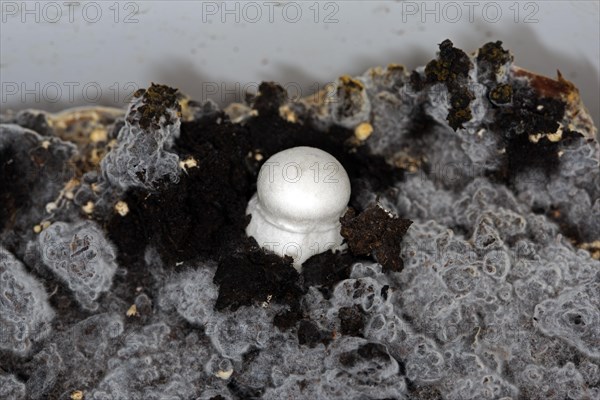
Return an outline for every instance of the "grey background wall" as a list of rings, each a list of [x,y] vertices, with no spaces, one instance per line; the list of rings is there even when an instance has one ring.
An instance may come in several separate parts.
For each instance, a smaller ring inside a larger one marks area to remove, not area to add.
[[[359,74],[371,66],[401,63],[413,69],[434,57],[439,42],[448,37],[459,47],[471,52],[489,40],[502,40],[514,53],[517,65],[554,77],[558,69],[578,86],[596,122],[600,121],[600,7],[598,1],[312,1],[135,1],[27,2],[2,0],[1,5],[0,57],[1,109],[21,109],[31,107],[53,111],[79,105],[125,105],[131,92],[152,82],[165,83],[179,88],[198,100],[210,98],[223,105],[242,100],[245,90],[255,90],[261,80],[277,80],[288,88],[291,96],[309,94],[344,73]]]

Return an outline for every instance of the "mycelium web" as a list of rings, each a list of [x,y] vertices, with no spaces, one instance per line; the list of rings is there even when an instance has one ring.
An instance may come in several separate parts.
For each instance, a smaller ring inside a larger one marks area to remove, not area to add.
[[[360,77],[340,77],[333,88],[295,102],[276,83],[263,83],[257,95],[221,111],[211,101],[201,104],[168,87],[156,84],[137,92],[127,112],[105,108],[74,109],[56,115],[30,110],[0,116],[0,399],[316,399],[600,399],[600,153],[596,131],[573,85],[559,75],[556,81],[519,69],[499,41],[486,44],[471,56],[445,40],[436,59],[412,72],[399,65],[371,69]],[[305,261],[299,273],[290,259],[266,251],[245,234],[247,201],[254,195],[259,168],[274,153],[300,145],[326,150],[343,165],[351,181],[350,210],[340,219],[346,250],[318,254]]]

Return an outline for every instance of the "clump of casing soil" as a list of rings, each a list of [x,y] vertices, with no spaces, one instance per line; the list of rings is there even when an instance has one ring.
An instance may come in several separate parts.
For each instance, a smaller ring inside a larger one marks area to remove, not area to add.
[[[359,77],[342,76],[334,88],[294,102],[277,83],[262,83],[257,96],[221,110],[211,102],[199,104],[171,87],[155,84],[136,93],[127,111],[99,108],[68,110],[57,115],[31,110],[0,116],[0,399],[316,399],[594,399],[600,397],[600,150],[596,131],[574,87],[559,74],[556,81],[515,67],[512,55],[496,41],[469,55],[446,40],[439,45],[439,55],[425,66],[410,72],[400,65],[371,69]],[[291,260],[266,251],[245,235],[247,203],[256,190],[257,171],[272,154],[298,145],[326,150],[344,165],[352,183],[351,207],[341,221],[346,250],[313,255],[298,273]]]

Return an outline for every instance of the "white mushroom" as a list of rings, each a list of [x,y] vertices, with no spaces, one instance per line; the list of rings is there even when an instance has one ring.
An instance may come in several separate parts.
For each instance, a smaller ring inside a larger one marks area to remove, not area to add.
[[[246,213],[253,216],[246,230],[248,236],[254,237],[260,246],[275,253],[293,257],[296,269],[300,270],[302,263],[312,256],[330,249],[334,250],[341,249],[343,239],[340,233],[340,218],[346,210],[351,191],[349,178],[344,168],[334,157],[322,150],[310,147],[295,147],[275,154],[266,161],[260,170],[257,182],[257,192],[249,202]]]

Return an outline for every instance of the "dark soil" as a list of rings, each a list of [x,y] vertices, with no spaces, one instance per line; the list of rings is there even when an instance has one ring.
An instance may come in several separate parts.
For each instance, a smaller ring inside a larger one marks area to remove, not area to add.
[[[348,243],[349,249],[353,254],[366,256],[372,254],[383,267],[384,272],[389,271],[400,272],[403,268],[403,262],[401,256],[401,243],[403,237],[412,223],[411,221],[393,216],[377,205],[373,205],[358,215],[351,207],[341,219],[342,225],[341,233]]]
[[[354,132],[341,128],[334,128],[327,132],[318,131],[306,121],[291,123],[279,117],[279,107],[285,100],[284,89],[273,83],[263,83],[252,105],[259,115],[242,124],[233,124],[224,113],[216,113],[194,121],[182,123],[180,137],[176,142],[176,149],[182,160],[192,156],[198,163],[198,167],[188,169],[177,184],[164,183],[154,192],[138,189],[128,191],[122,200],[128,204],[130,212],[124,217],[114,213],[106,223],[110,238],[118,247],[121,264],[144,268],[136,260],[142,259],[147,246],[152,245],[168,267],[175,268],[183,262],[198,259],[219,261],[214,281],[221,286],[216,309],[234,308],[270,300],[289,305],[289,311],[277,317],[274,324],[282,329],[292,328],[302,317],[299,300],[309,286],[319,286],[326,293],[339,281],[347,278],[352,264],[364,258],[369,253],[324,253],[316,255],[305,262],[303,275],[299,275],[291,264],[291,260],[267,253],[244,234],[249,218],[245,213],[248,201],[255,191],[256,178],[263,162],[278,151],[297,146],[311,146],[325,150],[337,158],[347,171],[353,186],[351,204],[358,208],[357,195],[365,190],[377,192],[385,190],[402,177],[402,170],[392,167],[380,157],[370,155],[365,147],[353,148],[347,142]],[[395,228],[395,223],[384,224],[379,220],[370,225],[369,237],[383,238],[374,254],[392,270],[401,270],[401,263],[399,258],[401,236],[391,237],[406,232]],[[262,155],[261,163],[253,156],[258,153]]]

